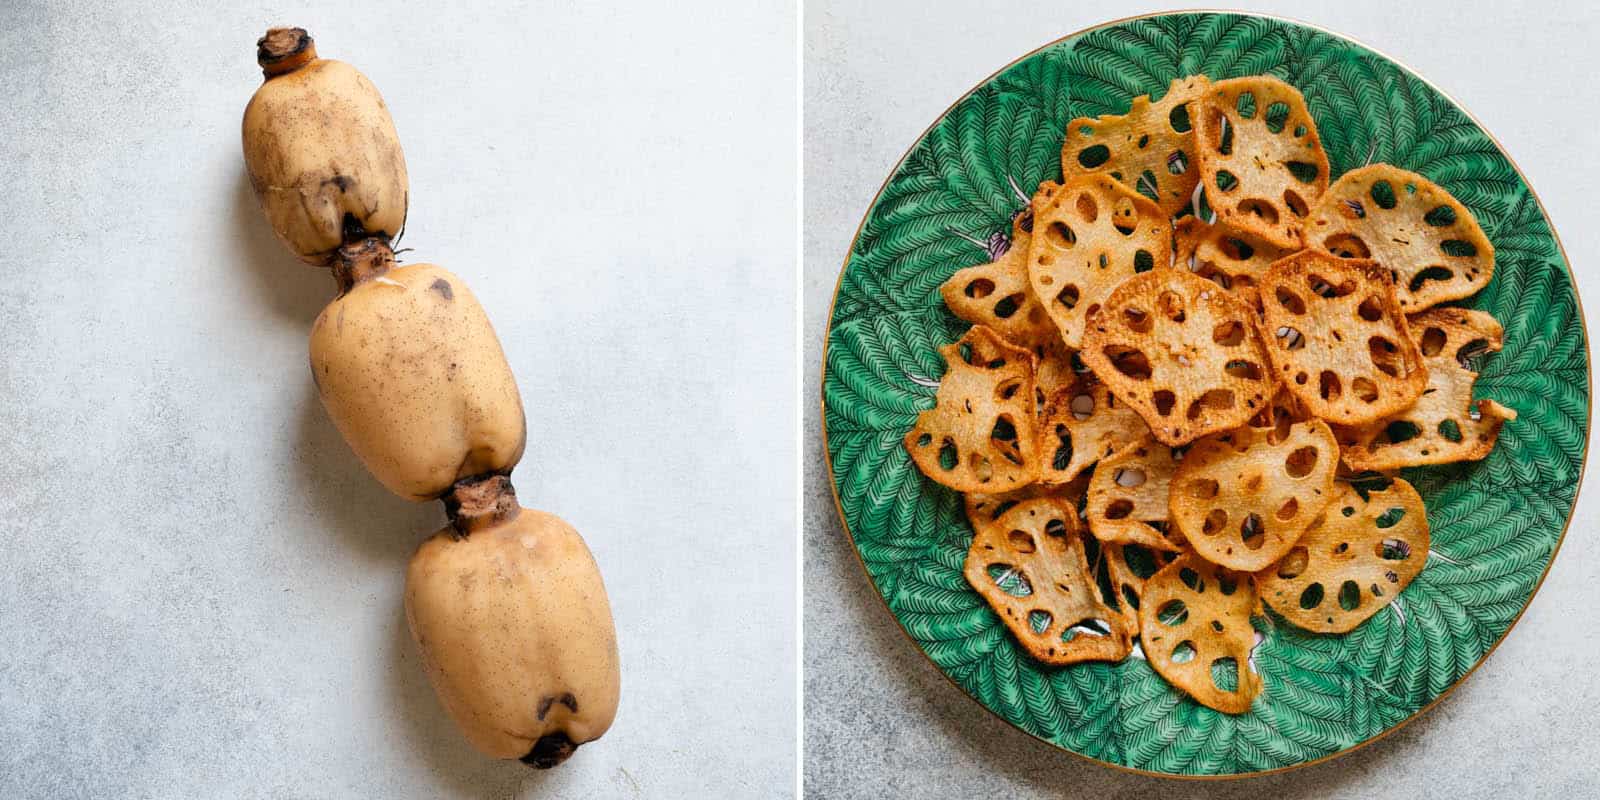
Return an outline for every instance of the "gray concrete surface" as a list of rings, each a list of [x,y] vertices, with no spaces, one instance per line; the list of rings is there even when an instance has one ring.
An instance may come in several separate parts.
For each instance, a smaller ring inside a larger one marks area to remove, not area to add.
[[[785,3],[731,4],[718,10],[614,3],[474,4],[470,13],[439,3],[250,4],[93,2],[0,3],[0,655],[0,798],[788,797],[795,782],[795,174],[795,14]],[[309,27],[324,55],[356,63],[387,96],[411,166],[410,259],[440,262],[470,282],[495,323],[528,405],[529,448],[515,479],[524,504],[560,513],[588,537],[611,593],[625,674],[621,709],[611,734],[547,774],[477,756],[452,728],[427,685],[401,615],[403,568],[415,545],[444,521],[438,504],[413,505],[385,493],[349,452],[320,409],[306,367],[306,336],[333,283],[280,249],[255,207],[241,167],[239,116],[259,81],[253,42],[272,23]]]
[[[1593,666],[1600,658],[1600,629],[1591,623],[1600,577],[1600,548],[1593,534],[1600,511],[1600,491],[1585,489],[1564,546],[1539,595],[1502,647],[1445,702],[1384,741],[1323,765],[1277,776],[1220,784],[1184,784],[1114,772],[1055,750],[1008,726],[947,682],[899,629],[871,587],[839,524],[824,469],[817,394],[828,305],[853,232],[883,179],[908,146],[960,94],[1009,61],[1046,42],[1105,19],[1163,9],[1158,3],[1046,4],[1012,1],[932,4],[903,0],[867,4],[808,0],[805,11],[804,406],[805,589],[804,698],[805,793],[809,797],[1053,797],[1334,798],[1338,797],[1571,798],[1600,796],[1600,741],[1591,734],[1600,699]],[[1591,319],[1600,307],[1599,229],[1591,223],[1596,175],[1591,156],[1600,149],[1593,105],[1583,98],[1599,65],[1600,14],[1578,3],[1506,4],[1465,13],[1454,3],[1365,1],[1322,4],[1252,3],[1249,8],[1313,21],[1394,55],[1462,101],[1510,151],[1548,207],[1584,289]]]

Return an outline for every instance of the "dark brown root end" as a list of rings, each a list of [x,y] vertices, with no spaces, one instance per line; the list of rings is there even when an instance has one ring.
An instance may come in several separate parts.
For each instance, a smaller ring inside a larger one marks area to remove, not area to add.
[[[314,41],[304,28],[271,28],[257,43],[257,61],[265,76],[270,77],[295,70],[317,59]]]
[[[343,245],[337,250],[331,265],[333,273],[341,294],[349,291],[355,284],[384,274],[394,266],[395,261],[393,252],[386,238],[371,237]]]
[[[575,752],[579,745],[575,743],[564,733],[553,733],[540,738],[529,752],[519,760],[537,769],[550,769],[564,762]]]
[[[453,526],[459,536],[465,537],[476,530],[500,524],[514,518],[520,510],[515,491],[507,475],[488,475],[461,479],[441,498]]]

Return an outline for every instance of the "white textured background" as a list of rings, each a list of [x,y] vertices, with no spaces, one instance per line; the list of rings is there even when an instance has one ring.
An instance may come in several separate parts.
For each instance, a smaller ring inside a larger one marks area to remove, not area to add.
[[[1224,784],[1185,784],[1124,774],[1074,758],[1013,729],[948,682],[899,629],[852,554],[829,492],[818,420],[821,350],[833,287],[854,232],[884,177],[925,128],[965,91],[1010,61],[1062,35],[1112,18],[1166,9],[1154,3],[951,2],[807,0],[805,14],[804,408],[805,412],[805,781],[810,797],[1068,797],[1321,798],[1325,797],[1586,798],[1600,796],[1600,741],[1592,735],[1599,701],[1600,627],[1594,624],[1600,554],[1594,535],[1600,496],[1593,486],[1584,491],[1564,545],[1539,595],[1501,648],[1446,701],[1387,740],[1328,763],[1282,775]],[[1600,144],[1592,85],[1600,66],[1600,12],[1577,2],[1477,4],[1343,0],[1331,3],[1248,3],[1247,8],[1303,19],[1359,40],[1405,63],[1463,103],[1512,154],[1547,207],[1583,290],[1594,335],[1600,304],[1600,227],[1593,224]]]
[[[795,13],[785,3],[729,4],[720,9],[625,3],[474,4],[471,12],[399,0],[214,8],[212,3],[0,2],[0,616],[0,798],[763,797],[790,795],[795,774],[795,125]],[[253,44],[270,23],[307,26],[323,55],[353,62],[380,87],[394,116],[411,170],[410,259],[441,263],[470,283],[496,325],[528,409],[528,451],[515,477],[523,504],[560,513],[585,535],[603,571],[616,615],[624,675],[621,708],[612,732],[551,773],[477,756],[443,715],[419,667],[400,609],[404,566],[415,545],[444,521],[438,504],[413,505],[385,493],[350,454],[318,404],[306,367],[306,333],[334,284],[280,249],[253,203],[239,154],[240,113],[260,81]]]

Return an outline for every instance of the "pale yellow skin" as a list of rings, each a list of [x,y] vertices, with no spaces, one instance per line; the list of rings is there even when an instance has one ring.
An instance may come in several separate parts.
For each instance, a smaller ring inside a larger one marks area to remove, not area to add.
[[[347,442],[375,477],[394,493],[417,502],[442,496],[459,478],[508,473],[521,457],[525,441],[525,418],[516,383],[491,324],[472,292],[459,278],[435,264],[401,266],[359,282],[325,308],[314,323],[310,340],[310,366],[325,409]]]
[[[422,544],[409,564],[405,597],[407,619],[431,683],[446,710],[471,743],[487,756],[504,759],[523,758],[544,735],[563,733],[576,745],[599,738],[612,724],[620,692],[619,662],[609,605],[598,569],[580,534],[557,516],[524,508],[513,520],[474,531],[464,539],[447,527]]]
[[[392,119],[377,89],[355,68],[337,60],[318,59],[290,72],[267,78],[245,109],[242,127],[244,156],[253,189],[278,238],[301,260],[314,265],[327,265],[343,241],[344,217],[350,213],[366,233],[386,240],[398,236],[406,218],[408,181],[404,157]]]

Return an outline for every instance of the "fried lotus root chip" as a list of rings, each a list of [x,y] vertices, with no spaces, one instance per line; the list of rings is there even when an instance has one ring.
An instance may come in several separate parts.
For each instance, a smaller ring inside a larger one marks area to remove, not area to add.
[[[1262,280],[1263,333],[1275,372],[1312,414],[1337,424],[1346,425],[1377,420],[1412,405],[1428,382],[1427,369],[1395,298],[1389,272],[1371,261],[1341,259],[1315,251],[1302,251],[1275,263]]]
[[[1261,678],[1248,665],[1255,634],[1250,618],[1259,601],[1252,575],[1226,572],[1189,553],[1165,566],[1145,583],[1140,610],[1140,636],[1144,653],[1157,674],[1201,704],[1228,714],[1245,713],[1262,687]]]
[[[1219,225],[1210,225],[1191,215],[1175,223],[1176,268],[1188,270],[1229,290],[1259,312],[1260,306],[1258,286],[1261,277],[1274,262],[1287,254],[1283,249],[1245,233],[1230,230]]]
[[[947,308],[958,317],[971,323],[985,325],[1012,343],[1025,348],[1043,347],[1057,338],[1056,327],[1029,289],[1027,261],[1031,237],[1031,216],[1024,214],[1014,220],[1010,247],[992,262],[958,270],[939,289]]]
[[[1147,580],[1158,570],[1178,557],[1178,553],[1147,549],[1140,546],[1101,542],[1100,551],[1101,566],[1107,571],[1108,582],[1118,602],[1118,608],[1128,622],[1132,635],[1140,635],[1139,611]]]
[[[1171,227],[1168,217],[1150,200],[1124,187],[1105,174],[1079,176],[1035,197],[1033,210],[1035,227],[1028,259],[1030,284],[1068,346],[1081,349],[1087,320],[1122,281],[1138,273],[1171,264]]]
[[[1169,485],[1177,466],[1170,447],[1147,436],[1102,460],[1091,475],[1085,512],[1091,532],[1099,541],[1110,544],[1136,544],[1160,550],[1177,551],[1182,545],[1182,540],[1169,525]]]
[[[1058,389],[1049,399],[1040,417],[1038,428],[1041,441],[1039,449],[1041,459],[1040,482],[1065,483],[1080,476],[1088,467],[1148,434],[1148,427],[1137,413],[1116,398],[1104,384],[1096,382]]]
[[[1288,621],[1305,630],[1320,633],[1347,633],[1389,604],[1424,569],[1429,547],[1429,527],[1423,500],[1409,483],[1396,478],[1388,489],[1371,491],[1365,501],[1348,483],[1319,520],[1276,565],[1256,575],[1262,599]]]
[[[1187,205],[1198,181],[1192,122],[1194,102],[1210,84],[1204,76],[1197,75],[1174,80],[1160,101],[1152,102],[1148,94],[1134,99],[1127,115],[1076,118],[1068,124],[1061,152],[1062,174],[1068,178],[1094,172],[1108,172],[1123,185],[1155,201],[1165,216],[1174,217]]]
[[[1032,353],[1013,346],[985,326],[974,326],[961,340],[940,349],[948,368],[937,390],[935,408],[920,413],[916,423],[903,439],[915,465],[932,480],[958,491],[1005,491],[1034,482],[1038,466],[1035,420],[1034,368]]]
[[[1394,416],[1363,426],[1338,429],[1346,464],[1357,470],[1393,470],[1398,468],[1483,459],[1493,450],[1503,423],[1517,418],[1517,412],[1490,399],[1472,400],[1473,386],[1478,374],[1462,364],[1464,359],[1479,351],[1499,352],[1503,341],[1503,327],[1490,315],[1480,311],[1441,306],[1409,318],[1410,331],[1419,344],[1427,370],[1427,388],[1415,404]]]
[[[1093,316],[1080,358],[1113,393],[1141,415],[1157,439],[1171,446],[1183,445],[1211,432],[1237,427],[1253,416],[1272,394],[1273,386],[1266,353],[1255,326],[1255,311],[1215,284],[1186,271],[1168,269],[1134,276],[1112,293],[1101,310]]]
[[[1306,217],[1328,187],[1329,165],[1313,119],[1297,89],[1271,76],[1252,76],[1215,82],[1206,93],[1194,120],[1201,177],[1209,205],[1216,213],[1218,222],[1231,229],[1249,233],[1284,249],[1297,249],[1302,245]]]
[[[1090,660],[1118,661],[1131,651],[1132,631],[1123,616],[1104,604],[1089,569],[1073,506],[1052,498],[1026,499],[1000,515],[992,524],[978,526],[965,563],[965,579],[988,602],[1027,651],[1038,661],[1054,666]]]
[[[1243,428],[1200,440],[1186,453],[1171,479],[1170,517],[1198,556],[1232,570],[1255,572],[1277,561],[1291,548],[1333,498],[1339,458],[1338,445],[1328,425],[1319,419],[1290,426],[1286,437],[1279,438],[1273,429]]]
[[[1307,223],[1306,245],[1341,257],[1371,259],[1392,272],[1400,308],[1410,315],[1441,302],[1468,297],[1490,283],[1494,266],[1494,248],[1470,211],[1442,188],[1420,175],[1386,164],[1374,164],[1344,174],[1317,202]]]

